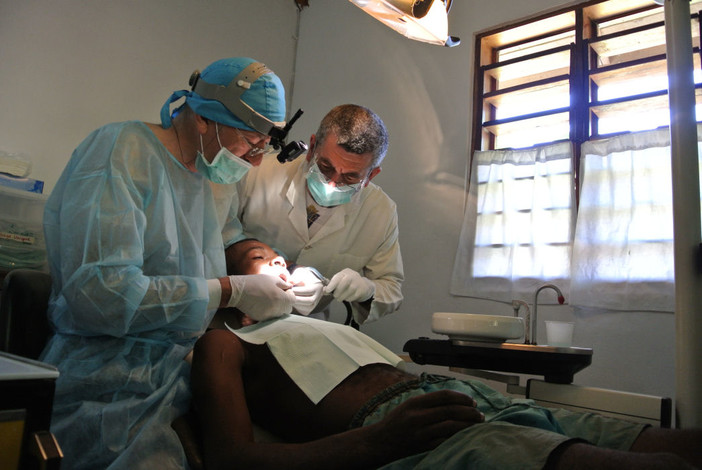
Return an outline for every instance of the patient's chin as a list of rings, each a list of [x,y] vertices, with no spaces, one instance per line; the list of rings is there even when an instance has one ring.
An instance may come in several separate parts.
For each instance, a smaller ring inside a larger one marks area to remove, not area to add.
[[[257,322],[236,308],[221,308],[216,313],[209,327],[209,328],[220,329],[233,329],[235,330],[245,326],[256,324]]]
[[[243,314],[241,318],[240,319],[240,323],[241,327],[249,326],[258,323],[258,322],[254,320],[247,315]]]

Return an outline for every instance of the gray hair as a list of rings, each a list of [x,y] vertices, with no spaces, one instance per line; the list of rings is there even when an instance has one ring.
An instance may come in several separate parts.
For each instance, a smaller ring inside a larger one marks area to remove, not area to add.
[[[386,154],[389,140],[387,129],[379,116],[369,109],[358,105],[350,104],[335,106],[323,119],[315,135],[316,145],[321,145],[328,134],[333,133],[338,137],[336,143],[348,152],[358,154],[373,153],[371,168],[379,167]]]

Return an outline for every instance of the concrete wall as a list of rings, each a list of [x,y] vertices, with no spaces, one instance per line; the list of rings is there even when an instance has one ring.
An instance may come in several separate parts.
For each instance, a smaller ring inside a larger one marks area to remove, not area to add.
[[[31,177],[45,181],[45,192],[50,192],[73,150],[90,131],[106,123],[134,119],[158,123],[160,108],[173,91],[187,88],[191,73],[220,58],[236,56],[248,56],[264,62],[277,73],[289,88],[293,74],[298,11],[292,1],[277,0],[203,1],[173,0],[98,0],[94,1],[76,0],[0,0],[0,150],[23,151],[33,157],[34,167]]]

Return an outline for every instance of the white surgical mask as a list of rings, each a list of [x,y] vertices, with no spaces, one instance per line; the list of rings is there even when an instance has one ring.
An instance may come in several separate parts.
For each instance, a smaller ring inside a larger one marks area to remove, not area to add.
[[[319,169],[315,162],[310,168],[307,177],[307,185],[310,192],[314,199],[319,205],[327,207],[335,206],[345,204],[351,201],[352,196],[362,188],[364,183],[363,181],[358,183],[339,187],[330,185],[325,177]]]

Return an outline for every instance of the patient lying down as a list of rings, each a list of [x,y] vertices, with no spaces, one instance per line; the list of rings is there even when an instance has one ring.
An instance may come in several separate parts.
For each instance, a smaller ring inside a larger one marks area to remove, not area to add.
[[[702,433],[698,430],[673,430],[657,429],[602,417],[541,408],[528,400],[507,398],[479,382],[427,375],[418,378],[396,367],[401,361],[388,350],[353,328],[319,320],[289,315],[239,329],[236,334],[226,330],[211,330],[196,343],[192,376],[194,405],[202,424],[206,468],[364,468],[499,468],[599,468],[691,468],[702,465]],[[271,268],[270,247],[249,239],[229,249],[228,260],[237,259],[235,268],[251,275]],[[289,443],[255,443],[252,436],[252,421],[284,439]]]

